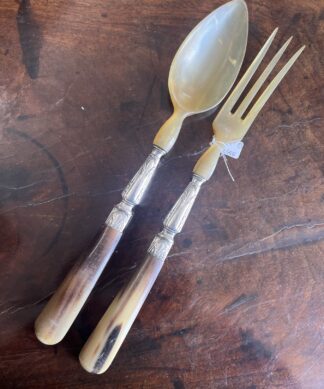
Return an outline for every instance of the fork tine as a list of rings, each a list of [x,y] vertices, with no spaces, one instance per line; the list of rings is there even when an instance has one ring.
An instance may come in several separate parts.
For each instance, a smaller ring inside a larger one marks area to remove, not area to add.
[[[238,117],[241,117],[249,106],[251,102],[260,89],[279,60],[285,51],[292,39],[292,37],[290,37],[281,48],[275,55],[271,61],[267,66],[263,72],[254,84],[238,108],[235,113]]]
[[[264,91],[258,99],[247,115],[243,121],[247,127],[247,129],[249,128],[260,111],[271,95],[287,73],[297,59],[305,48],[305,46],[302,46],[290,59],[282,69],[278,73]]]
[[[257,69],[262,60],[267,52],[276,34],[277,34],[278,28],[276,28],[269,37],[264,45],[261,49],[256,57],[234,89],[230,95],[227,99],[223,107],[223,109],[230,111],[233,107],[242,93],[248,83]]]

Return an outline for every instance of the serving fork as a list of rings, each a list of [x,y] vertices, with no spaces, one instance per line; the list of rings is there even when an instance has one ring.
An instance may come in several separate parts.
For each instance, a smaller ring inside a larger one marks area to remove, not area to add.
[[[213,130],[214,134],[213,141],[210,146],[199,159],[194,168],[192,179],[165,219],[163,230],[155,236],[148,250],[147,256],[130,281],[117,295],[104,315],[99,322],[81,351],[79,358],[83,368],[90,372],[99,374],[104,372],[109,367],[118,351],[155,281],[173,244],[175,235],[181,231],[202,185],[210,178],[214,171],[225,146],[241,141],[251,126],[261,109],[302,52],[306,46],[301,47],[288,61],[271,81],[254,103],[253,102],[261,88],[288,46],[292,38],[287,41],[274,56],[237,108],[233,112],[235,105],[262,61],[274,38],[278,29],[275,29],[226,101],[213,122]]]

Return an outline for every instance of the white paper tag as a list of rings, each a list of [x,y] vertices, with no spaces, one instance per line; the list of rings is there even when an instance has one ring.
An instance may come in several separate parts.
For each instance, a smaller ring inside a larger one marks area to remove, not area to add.
[[[225,143],[223,147],[221,152],[225,155],[235,159],[238,159],[241,153],[244,143],[241,141],[237,141],[235,142]]]

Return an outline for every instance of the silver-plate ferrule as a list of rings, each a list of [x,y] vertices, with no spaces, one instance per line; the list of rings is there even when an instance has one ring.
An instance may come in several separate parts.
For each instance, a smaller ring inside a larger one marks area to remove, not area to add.
[[[174,236],[181,231],[202,185],[206,180],[199,176],[194,175],[192,179],[171,210],[166,217],[163,224],[164,226],[163,230],[154,238],[148,250],[150,254],[162,260],[165,260],[174,242]]]
[[[121,232],[125,229],[131,218],[133,213],[132,210],[134,206],[139,204],[143,197],[154,175],[161,158],[165,153],[165,151],[155,146],[152,151],[135,175],[126,187],[122,193],[123,200],[113,208],[106,221],[106,225],[111,227]]]

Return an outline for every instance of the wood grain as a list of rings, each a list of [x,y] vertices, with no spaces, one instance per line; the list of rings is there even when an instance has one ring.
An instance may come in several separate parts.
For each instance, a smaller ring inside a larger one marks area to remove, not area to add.
[[[153,237],[161,228],[161,222],[188,182],[193,166],[210,141],[212,116],[203,115],[186,119],[175,147],[163,162],[147,196],[134,218],[89,301],[63,342],[53,348],[41,345],[33,334],[33,323],[52,294],[81,254],[88,251],[112,207],[120,200],[120,193],[150,151],[155,132],[172,113],[167,90],[168,69],[177,47],[195,24],[222,2],[206,0],[143,0],[17,1],[1,0],[0,5],[0,200],[0,388],[139,388],[260,389],[267,388],[322,389],[324,380],[323,319],[324,244],[323,147],[323,92],[321,55],[324,51],[322,3],[317,0],[248,0],[250,23],[248,47],[242,73],[276,26],[280,28],[268,58],[293,34],[293,40],[283,62],[303,44],[307,45],[303,54],[265,107],[247,136],[240,159],[228,161],[236,182],[231,181],[221,160],[214,176],[202,190],[183,232],[179,235],[154,287],[110,369],[104,375],[90,375],[80,367],[77,355],[116,294],[135,272]]]

